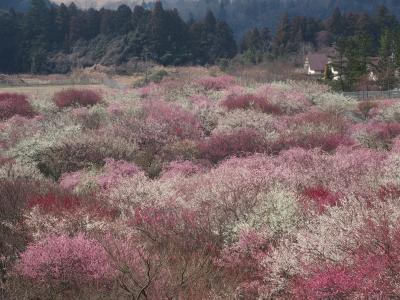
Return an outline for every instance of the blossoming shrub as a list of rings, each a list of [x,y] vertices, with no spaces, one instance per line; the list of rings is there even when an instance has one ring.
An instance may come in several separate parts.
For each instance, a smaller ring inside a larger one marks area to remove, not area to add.
[[[55,214],[64,212],[65,211],[75,211],[79,209],[82,205],[82,200],[76,196],[70,195],[64,195],[48,194],[43,196],[34,196],[30,198],[27,204],[28,208],[38,207],[38,208],[46,213],[51,213]]]
[[[116,238],[111,238],[106,245],[114,264],[121,270],[128,270],[119,274],[118,281],[122,287],[129,287],[128,293],[133,296],[143,292],[155,299],[169,298],[176,294],[186,298],[190,295],[202,295],[207,286],[212,283],[214,278],[218,279],[212,275],[218,270],[213,264],[213,259],[217,253],[220,244],[215,233],[210,228],[203,214],[192,209],[183,207],[176,203],[171,202],[158,205],[151,205],[144,203],[136,209],[129,225],[133,229],[129,238],[120,239],[121,232],[116,232]],[[182,281],[189,284],[182,285]]]
[[[63,173],[74,172],[87,167],[96,166],[104,166],[106,158],[113,158],[119,160],[124,160],[128,161],[133,159],[136,150],[133,144],[130,148],[125,148],[124,142],[121,144],[119,140],[112,137],[109,139],[105,139],[100,136],[87,136],[87,138],[82,138],[76,141],[66,141],[65,143],[46,148],[35,154],[34,160],[42,174],[51,177],[57,181]]]
[[[76,90],[78,89],[67,89],[58,92],[53,96],[53,101],[58,108],[63,108],[77,106],[92,106],[98,104],[102,102],[102,98],[98,92],[92,90],[86,89]]]
[[[379,100],[376,105],[377,106],[372,109],[371,109],[369,114],[372,119],[383,122],[400,122],[400,107],[399,103],[395,100]]]
[[[212,76],[203,77],[197,80],[196,83],[200,86],[207,90],[217,90],[217,91],[221,90],[226,89],[233,85],[235,80],[234,78],[230,76],[224,75],[225,76],[211,77]]]
[[[116,184],[120,179],[125,177],[129,177],[141,172],[141,171],[135,164],[124,161],[121,160],[117,161],[111,158],[107,158],[105,161],[104,171],[100,174],[96,176],[96,181],[99,186],[104,189],[107,189]]]
[[[304,189],[303,193],[305,203],[303,204],[311,208],[314,204],[318,212],[324,212],[326,208],[327,207],[337,205],[339,202],[339,196],[332,193],[328,190],[323,187],[319,186],[315,186],[317,187],[311,187]],[[310,204],[306,202],[310,200],[314,203]]]
[[[183,255],[189,255],[198,252],[203,252],[214,251],[217,245],[213,243],[214,236],[206,221],[204,224],[201,219],[202,215],[191,209],[183,208],[173,203],[160,207],[148,206],[144,205],[136,210],[134,215],[133,224],[152,239],[166,247],[172,247]]]
[[[268,84],[260,87],[256,90],[256,95],[262,98],[267,98],[270,104],[280,109],[281,113],[292,114],[302,112],[307,110],[311,106],[311,102],[307,98],[305,94],[297,89],[294,89],[290,86],[286,84],[282,85],[272,84]]]
[[[24,212],[30,195],[37,193],[47,188],[45,184],[37,181],[25,178],[13,178],[0,178],[0,251],[2,256],[0,260],[0,279],[3,283],[5,281],[6,269],[17,256],[17,253],[23,250],[28,242],[30,233],[26,227],[22,226],[24,217]]]
[[[372,121],[365,123],[357,124],[351,127],[350,130],[351,134],[363,145],[370,148],[385,149],[390,149],[392,145],[392,140],[400,135],[400,122],[379,122]]]
[[[145,104],[144,109],[147,114],[147,121],[151,123],[155,123],[165,125],[165,129],[168,134],[174,135],[180,138],[196,138],[202,135],[202,130],[201,125],[197,117],[190,112],[183,109],[177,105],[159,101],[156,102],[150,102]]]
[[[341,114],[346,113],[353,111],[357,108],[357,102],[355,99],[338,94],[328,93],[324,93],[313,99],[313,103],[322,110],[326,112],[337,114]]]
[[[63,236],[50,236],[42,240],[30,244],[22,254],[16,268],[18,274],[40,286],[45,285],[55,288],[72,289],[78,289],[87,284],[95,284],[100,287],[111,282],[115,276],[115,272],[112,267],[107,253],[103,247],[96,241],[84,236],[83,234],[79,234],[73,237]]]
[[[234,131],[240,129],[252,129],[256,130],[265,137],[266,140],[269,141],[277,139],[281,130],[281,124],[277,121],[280,117],[263,113],[258,111],[248,110],[235,110],[225,114],[224,117],[219,120],[214,132],[219,132]]]
[[[268,238],[253,230],[244,230],[240,233],[238,241],[223,249],[221,256],[216,263],[222,267],[225,275],[225,278],[231,280],[230,284],[238,287],[236,294],[237,296],[246,298],[248,299],[256,297],[262,293],[263,285],[263,279],[269,270],[262,262],[267,257],[270,246],[270,242]]]
[[[29,198],[27,202],[28,213],[26,213],[36,220],[27,220],[27,224],[31,226],[32,233],[35,227],[41,230],[39,225],[41,220],[47,216],[52,216],[54,220],[58,218],[60,220],[65,218],[70,220],[70,224],[73,224],[74,220],[78,223],[83,221],[83,219],[107,220],[110,221],[114,219],[117,214],[117,210],[113,208],[100,198],[96,198],[92,196],[79,197],[71,193],[61,190],[57,190],[41,195],[35,195]]]
[[[266,85],[240,85],[236,82],[212,78],[203,85],[185,78],[181,81],[168,80],[149,86],[141,98],[136,89],[114,89],[103,92],[104,100],[109,104],[108,111],[101,105],[72,107],[64,110],[51,106],[52,92],[32,96],[32,101],[42,114],[36,118],[16,116],[0,121],[0,293],[5,289],[7,299],[269,299],[390,299],[399,297],[398,231],[400,218],[400,144],[396,102],[388,101],[360,104],[352,99],[331,93],[327,87],[305,82],[278,82]],[[263,112],[264,103],[280,110]]]
[[[307,149],[318,148],[328,152],[332,152],[340,146],[350,146],[354,143],[351,138],[345,135],[339,134],[329,134],[313,133],[311,134],[302,134],[294,135],[287,137],[283,137],[277,140],[271,147],[273,152],[278,152],[282,150],[287,149],[299,147]]]
[[[357,105],[358,110],[363,118],[363,119],[367,119],[369,116],[371,111],[379,107],[378,103],[373,101],[362,101]]]
[[[76,108],[71,111],[72,118],[79,122],[84,129],[88,130],[99,129],[102,125],[107,123],[108,119],[107,113],[105,109],[98,105],[96,105],[89,108],[85,107],[80,107]]]
[[[384,222],[379,224],[375,224],[368,220],[365,225],[364,234],[361,239],[363,245],[353,253],[348,253],[351,258],[351,263],[347,264],[331,265],[320,266],[311,271],[309,275],[299,279],[296,283],[293,291],[297,299],[352,298],[358,297],[365,298],[388,298],[398,294],[398,287],[399,280],[394,274],[399,273],[400,263],[398,228],[390,228],[388,224]]]
[[[196,164],[191,161],[172,161],[163,169],[162,174],[162,178],[168,179],[177,176],[190,176],[194,174],[198,173],[204,170],[204,167],[200,165]]]
[[[231,156],[239,156],[265,151],[265,144],[264,139],[256,130],[250,129],[241,129],[231,132],[221,132],[215,133],[208,138],[200,142],[199,147],[201,156],[213,162],[217,162]]]
[[[229,95],[221,104],[228,109],[228,111],[239,109],[246,109],[253,108],[261,111],[265,113],[276,114],[281,114],[282,110],[276,105],[269,103],[267,99],[249,94],[243,95]]]
[[[27,99],[27,95],[8,93],[0,93],[0,120],[5,119],[11,118],[13,116],[18,115],[26,117],[33,117],[35,114],[33,108]]]
[[[218,282],[218,278],[212,275],[218,270],[212,265],[212,261],[209,257],[193,252],[189,255],[181,252],[176,248],[172,247],[174,241],[167,245],[158,243],[148,239],[142,240],[140,236],[136,236],[125,239],[117,238],[108,238],[106,246],[114,265],[117,269],[123,271],[118,273],[117,282],[117,287],[131,298],[144,294],[151,299],[167,299],[176,296],[186,299],[191,297],[200,298],[209,293],[207,287]],[[186,281],[186,285],[181,283]]]

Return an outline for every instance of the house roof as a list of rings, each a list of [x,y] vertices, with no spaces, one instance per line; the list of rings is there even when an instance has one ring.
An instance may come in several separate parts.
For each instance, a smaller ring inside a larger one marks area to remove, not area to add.
[[[378,66],[380,62],[380,58],[378,57],[369,57],[370,65],[374,66]]]
[[[328,64],[329,60],[328,56],[326,54],[320,53],[312,53],[314,54],[310,54],[307,56],[309,64],[311,69],[317,71],[324,71],[326,64]]]

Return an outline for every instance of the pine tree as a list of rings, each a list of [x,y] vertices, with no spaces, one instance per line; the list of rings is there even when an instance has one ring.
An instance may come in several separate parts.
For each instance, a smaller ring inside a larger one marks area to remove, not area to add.
[[[46,57],[46,53],[50,46],[50,38],[51,17],[49,8],[44,0],[32,0],[30,8],[24,20],[23,29],[25,43],[22,50],[24,53],[23,55],[26,60],[21,63],[25,64],[23,68],[37,74],[42,71],[45,66]]]
[[[115,16],[113,22],[113,29],[114,27],[116,33],[121,34],[125,34],[132,30],[132,26],[131,22],[132,16],[132,12],[130,8],[126,5],[120,5],[117,10],[116,9]]]
[[[336,36],[341,36],[344,34],[345,26],[343,17],[341,12],[339,8],[337,7],[334,11],[332,15],[329,19],[327,23],[327,30]]]
[[[395,75],[394,47],[394,41],[393,34],[390,30],[386,28],[381,35],[379,53],[379,63],[377,67],[378,78],[378,82],[383,90],[388,90],[393,88],[396,80]]]
[[[218,50],[216,54],[215,52],[215,57],[212,58],[212,61],[215,62],[220,58],[232,58],[236,55],[237,51],[237,46],[232,31],[226,22],[218,22],[216,28],[216,37],[215,41],[217,45]]]
[[[91,8],[87,11],[86,16],[86,29],[84,35],[85,33],[85,39],[89,40],[96,37],[100,32],[100,18],[99,14],[97,10]]]
[[[58,8],[56,17],[55,21],[55,25],[57,34],[57,41],[62,44],[62,48],[65,50],[69,49],[69,26],[70,18],[68,9],[64,4],[62,2]]]
[[[286,53],[288,45],[291,39],[291,22],[290,22],[288,14],[285,14],[282,19],[279,25],[276,33],[275,36],[272,47],[274,56],[276,57]]]
[[[394,31],[393,36],[394,43],[393,46],[393,52],[395,68],[396,78],[397,78],[400,73],[400,28],[398,28]]]
[[[346,83],[345,78],[347,70],[347,60],[345,54],[346,54],[347,46],[347,42],[346,38],[341,37],[343,38],[338,38],[334,46],[335,50],[335,51],[334,55],[330,57],[331,61],[331,65],[334,70],[334,71],[338,73],[338,82],[340,90],[344,91],[348,89],[348,87]]]
[[[0,72],[14,72],[19,71],[17,63],[17,59],[18,39],[19,33],[16,15],[14,11],[10,11],[10,13],[4,13],[0,12]]]
[[[368,66],[368,59],[370,46],[370,42],[367,36],[359,36],[358,37],[354,37],[346,39],[346,47],[345,54],[347,62],[346,69],[344,73],[345,77],[346,85],[349,89],[354,89],[355,85],[359,82],[362,77],[367,74]]]
[[[257,28],[248,31],[243,38],[243,39],[241,43],[241,53],[244,53],[245,57],[251,62],[255,64],[260,62],[262,59],[262,55],[264,54],[263,49],[264,51],[264,42],[262,36],[261,38],[261,34]]]

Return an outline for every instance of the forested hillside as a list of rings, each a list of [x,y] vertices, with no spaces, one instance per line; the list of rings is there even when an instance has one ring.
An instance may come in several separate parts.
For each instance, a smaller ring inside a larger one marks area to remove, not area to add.
[[[207,11],[211,9],[217,17],[227,22],[232,28],[236,37],[241,37],[244,32],[250,28],[255,27],[269,27],[273,32],[277,27],[280,19],[287,11],[290,16],[305,16],[324,19],[331,15],[336,7],[340,8],[344,12],[352,12],[356,13],[365,12],[373,14],[380,5],[386,5],[395,15],[400,16],[400,1],[396,0],[163,0],[163,5],[167,8],[177,8],[184,20],[197,19],[203,18]],[[136,0],[74,0],[78,6],[85,7],[90,6],[99,8],[102,6],[115,9],[122,3],[129,5],[132,9],[136,4],[143,2]],[[66,2],[71,2],[71,0],[52,0],[57,3]],[[151,6],[153,1],[144,1],[147,5]]]
[[[0,15],[0,72],[31,72],[35,73],[52,72],[66,72],[75,67],[85,67],[100,63],[104,65],[118,65],[133,60],[150,60],[162,64],[173,65],[214,63],[221,58],[232,58],[236,53],[236,44],[230,28],[226,23],[218,21],[211,12],[203,19],[197,22],[185,23],[181,18],[177,10],[164,10],[161,3],[156,4],[151,11],[140,6],[136,6],[133,11],[129,7],[122,5],[116,10],[80,10],[73,4],[66,6],[62,4],[57,7],[49,7],[44,0],[32,0],[31,8],[27,13],[23,13],[11,11]]]
[[[184,21],[177,9],[165,9],[161,2],[148,6],[136,6],[132,9],[126,5],[120,5],[116,10],[104,9],[80,9],[74,4],[49,6],[45,0],[32,0],[31,8],[26,12],[4,11],[0,14],[0,72],[65,73],[75,68],[89,67],[98,64],[109,66],[135,65],[139,62],[150,61],[164,65],[202,65],[220,63],[225,64],[239,52],[245,60],[254,63],[283,56],[302,56],[308,52],[335,45],[338,51],[347,57],[348,63],[342,69],[348,83],[342,83],[342,89],[352,89],[368,70],[368,58],[379,56],[382,70],[400,71],[400,22],[388,7],[381,6],[372,14],[362,13],[347,13],[336,8],[328,18],[322,19],[300,15],[283,14],[275,29],[264,26],[255,26],[244,32],[241,38],[235,40],[231,27],[222,19],[227,19],[226,15],[209,11],[200,20],[192,19]]]
[[[13,9],[17,11],[26,11],[29,9],[30,5],[30,0],[0,0],[0,10],[6,10]],[[46,0],[45,2],[49,5],[50,5],[50,1]]]
[[[169,7],[177,7],[182,15],[184,19],[197,18],[203,16],[208,9],[212,10],[218,18],[225,20],[232,28],[236,36],[240,37],[247,29],[254,27],[268,27],[273,31],[277,28],[280,19],[286,12],[291,16],[305,16],[324,19],[331,15],[336,8],[340,8],[344,12],[350,12],[359,13],[361,12],[374,13],[380,5],[384,5],[388,7],[393,14],[400,16],[400,1],[392,0],[202,0],[198,1],[178,0],[177,2],[173,1],[165,1]]]

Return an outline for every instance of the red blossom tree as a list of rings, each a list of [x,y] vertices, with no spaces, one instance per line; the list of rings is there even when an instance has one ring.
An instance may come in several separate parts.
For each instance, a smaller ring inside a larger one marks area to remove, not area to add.
[[[56,93],[53,98],[54,102],[58,108],[62,108],[74,106],[91,106],[102,102],[102,98],[98,92],[92,90],[84,89],[79,90],[71,89],[66,89],[68,90],[63,90]]]
[[[249,94],[244,95],[230,95],[222,102],[222,106],[226,107],[229,111],[237,109],[248,109],[252,108],[261,111],[265,113],[276,114],[278,115],[283,113],[280,107],[274,104],[269,103],[267,99],[265,98]]]
[[[51,236],[40,241],[30,244],[22,254],[16,268],[17,273],[23,277],[33,281],[40,285],[45,284],[53,286],[66,286],[71,289],[76,288],[85,284],[104,284],[112,281],[115,276],[115,272],[112,268],[107,253],[99,243],[80,234],[74,237],[60,236]]]
[[[207,159],[213,162],[217,162],[231,156],[239,156],[256,153],[264,152],[266,148],[264,138],[256,130],[250,129],[242,129],[232,132],[227,132],[215,133],[208,138],[199,143],[199,148],[202,156]]]
[[[33,109],[31,105],[27,99],[26,95],[10,93],[0,93],[0,119],[7,119],[13,116],[18,115],[26,117],[33,117],[35,114]]]

